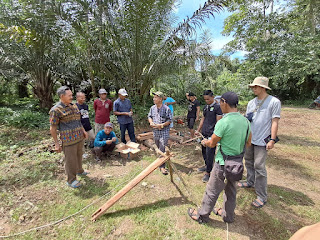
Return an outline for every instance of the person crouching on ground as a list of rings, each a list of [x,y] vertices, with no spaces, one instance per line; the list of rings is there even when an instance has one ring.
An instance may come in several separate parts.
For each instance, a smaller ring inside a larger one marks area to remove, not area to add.
[[[104,130],[99,131],[96,136],[94,143],[94,150],[96,157],[96,161],[99,162],[101,161],[101,157],[102,153],[108,152],[112,152],[118,142],[118,140],[115,134],[112,130],[113,130],[113,124],[109,122],[107,122],[104,126]]]
[[[224,165],[225,165],[223,156],[220,149],[223,149],[224,154],[230,156],[235,156],[243,153],[245,146],[251,143],[251,134],[249,121],[237,111],[238,98],[237,94],[233,92],[227,92],[222,95],[220,105],[221,109],[224,114],[223,118],[216,123],[215,128],[210,140],[203,140],[201,144],[212,148],[216,146],[220,140],[220,145],[215,159],[215,163],[209,179],[200,209],[196,209],[188,208],[188,214],[192,219],[201,223],[208,222],[209,216],[212,211],[223,218],[224,222],[230,223],[234,221],[234,212],[236,205],[236,182],[231,180],[227,179],[225,184]],[[223,208],[214,208],[217,200],[222,190],[225,190],[223,198]]]
[[[153,133],[154,141],[156,145],[159,149],[160,151],[165,152],[165,146],[167,146],[170,130],[170,125],[172,121],[172,114],[170,108],[166,105],[163,104],[163,99],[164,95],[162,92],[158,91],[158,92],[154,93],[153,101],[155,105],[153,105],[150,109],[148,116],[148,120],[150,124],[150,125],[153,129]],[[160,167],[160,172],[161,170],[162,174],[167,175],[168,173],[167,169],[165,169],[165,163],[163,163]]]

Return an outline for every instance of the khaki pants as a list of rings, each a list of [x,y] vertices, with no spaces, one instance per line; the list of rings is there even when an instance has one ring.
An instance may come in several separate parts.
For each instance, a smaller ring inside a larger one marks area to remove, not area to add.
[[[67,181],[70,185],[75,179],[76,181],[76,175],[79,173],[83,173],[82,163],[82,159],[83,149],[84,140],[81,141],[75,144],[68,146],[63,146],[63,150],[65,157],[65,169],[67,177]]]

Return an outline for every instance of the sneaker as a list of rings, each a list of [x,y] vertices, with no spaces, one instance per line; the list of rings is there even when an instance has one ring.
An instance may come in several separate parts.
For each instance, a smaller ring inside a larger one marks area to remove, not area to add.
[[[198,172],[205,172],[207,169],[207,167],[205,166],[198,168]]]
[[[208,183],[210,176],[209,174],[205,174],[202,180],[205,184],[207,181]]]

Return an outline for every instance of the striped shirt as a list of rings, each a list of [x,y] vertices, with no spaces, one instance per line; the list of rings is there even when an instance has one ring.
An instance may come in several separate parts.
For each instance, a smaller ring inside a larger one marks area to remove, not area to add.
[[[62,142],[63,146],[72,145],[81,141],[84,137],[83,132],[83,128],[81,122],[81,115],[79,110],[76,104],[72,104],[66,105],[59,101],[49,112],[50,118],[50,125],[54,125],[58,126],[58,129],[60,133],[60,138]]]

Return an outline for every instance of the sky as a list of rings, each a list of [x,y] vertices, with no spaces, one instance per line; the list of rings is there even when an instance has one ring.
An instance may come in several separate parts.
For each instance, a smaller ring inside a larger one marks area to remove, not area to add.
[[[212,42],[211,46],[213,55],[217,55],[220,54],[224,45],[234,38],[231,36],[222,36],[221,31],[222,33],[224,21],[227,17],[231,15],[231,13],[225,10],[219,13],[215,13],[215,18],[211,17],[206,19],[206,23],[202,24],[202,29],[196,30],[199,36],[204,30],[209,29],[211,34]],[[178,22],[180,22],[188,16],[191,17],[194,11],[195,11],[207,1],[204,0],[180,0],[180,3],[175,10],[175,13],[177,17]],[[243,59],[245,52],[239,51],[231,55],[231,59],[236,58]]]

